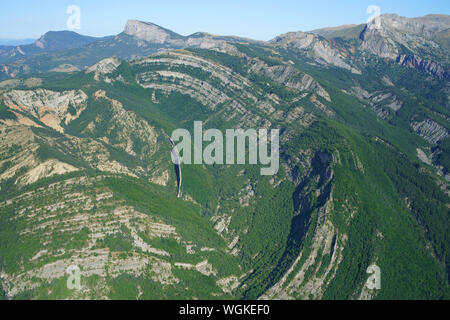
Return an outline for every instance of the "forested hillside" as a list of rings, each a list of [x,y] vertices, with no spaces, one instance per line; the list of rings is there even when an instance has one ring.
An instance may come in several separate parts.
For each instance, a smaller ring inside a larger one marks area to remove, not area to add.
[[[120,39],[147,41],[148,47],[139,51],[146,57],[122,56],[123,60],[102,52],[102,58],[89,53],[98,49],[94,41],[88,48],[50,53],[50,64],[55,56],[83,51],[93,65],[83,70],[63,73],[44,70],[0,82],[0,290],[6,299],[169,299],[449,299],[450,262],[449,175],[449,83],[446,75],[447,61],[438,55],[423,58],[441,59],[438,66],[407,64],[382,54],[366,41],[375,36],[362,28],[365,37],[354,37],[355,25],[348,31],[285,34],[269,42],[209,36],[210,45],[184,45],[187,40],[149,23],[154,36],[143,40],[141,33],[123,33]],[[181,198],[177,198],[177,177],[170,155],[172,147],[167,138],[178,127],[193,131],[194,121],[203,121],[204,129],[280,129],[280,169],[275,176],[261,176],[259,165],[182,165],[183,180]],[[368,266],[375,264],[381,269],[382,289],[367,290]],[[74,264],[81,269],[81,290],[68,290],[66,269]],[[402,38],[397,38],[399,45],[391,50],[401,57]],[[424,48],[410,45],[417,60]],[[155,48],[155,40],[164,47]],[[47,59],[39,55],[31,59]]]

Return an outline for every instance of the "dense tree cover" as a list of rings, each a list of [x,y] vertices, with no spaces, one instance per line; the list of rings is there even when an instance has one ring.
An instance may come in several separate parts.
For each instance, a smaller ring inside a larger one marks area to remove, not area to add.
[[[410,163],[405,156],[401,155],[394,157],[391,151],[385,149],[382,155],[385,173],[389,175],[400,195],[405,201],[419,223],[424,229],[427,238],[432,244],[433,250],[439,259],[444,262],[447,270],[450,270],[450,244],[449,240],[450,228],[450,212],[448,206],[448,198],[442,191],[431,177],[420,170],[420,166]]]
[[[259,90],[277,95],[283,101],[276,107],[285,112],[298,105],[315,114],[317,121],[308,127],[273,121],[287,136],[281,147],[282,167],[276,177],[260,177],[258,166],[183,166],[183,192],[193,198],[190,202],[175,198],[173,183],[166,187],[156,186],[141,178],[111,175],[102,179],[98,186],[112,191],[114,199],[174,226],[183,239],[193,240],[201,246],[218,248],[217,251],[190,256],[175,239],[152,239],[142,232],[138,235],[153,247],[170,252],[172,260],[195,264],[206,258],[216,267],[221,276],[244,276],[233,297],[255,300],[280,279],[302,252],[302,257],[287,280],[292,279],[305,263],[312,249],[314,232],[324,217],[324,204],[332,200],[332,208],[326,216],[334,225],[333,243],[344,248],[335,277],[328,274],[324,298],[337,299],[357,298],[367,277],[366,270],[370,264],[376,262],[382,270],[382,289],[377,298],[448,298],[449,240],[449,226],[448,197],[439,188],[432,173],[415,159],[417,146],[427,146],[425,141],[411,132],[410,121],[428,118],[437,119],[435,112],[449,116],[441,104],[441,95],[433,93],[419,73],[375,59],[369,61],[365,75],[359,76],[338,68],[319,68],[290,51],[280,51],[283,59],[274,56],[263,46],[237,44],[236,48],[249,57],[258,58],[271,67],[292,59],[298,69],[314,76],[333,98],[329,105],[337,115],[327,118],[306,99],[294,102],[299,94],[265,77],[250,73],[247,58],[210,50],[188,49],[190,53],[221,64],[248,78],[254,87],[253,95]],[[119,100],[125,109],[134,112],[160,132],[170,133],[175,128],[191,128],[194,120],[210,120],[207,127],[224,129],[236,125],[216,115],[206,106],[186,95],[174,92],[167,94],[137,85],[135,76],[146,71],[167,70],[167,65],[133,65],[124,61],[111,77],[122,76],[125,82],[102,83],[83,73],[47,76],[44,87],[56,90],[83,88],[89,96],[86,110],[65,128],[68,134],[83,137],[100,138],[107,135],[113,143],[117,133],[109,128],[111,117],[110,106],[105,99],[93,99],[92,94],[99,89],[105,90],[109,98]],[[210,292],[219,291],[214,277],[202,276],[192,270],[176,269],[173,274],[182,281],[176,286],[164,286],[151,280],[150,273],[140,277],[124,274],[115,278],[108,277],[105,282],[112,287],[109,298],[210,298]],[[0,267],[8,271],[19,271],[21,259],[29,259],[39,250],[41,243],[34,237],[19,238],[18,232],[26,222],[12,220],[15,211],[9,207],[0,216]],[[397,113],[391,112],[386,120],[379,119],[367,104],[342,91],[358,85],[370,92],[388,90],[379,80],[385,74],[400,86],[387,88],[403,100],[405,105]],[[42,180],[19,189],[14,183],[25,168],[14,177],[1,182],[0,201],[43,187],[53,182],[81,176],[101,176],[99,172],[87,170]],[[133,244],[128,230],[122,228],[119,233],[108,236],[97,245],[121,255],[129,255]],[[38,158],[42,160],[54,158],[84,169],[89,166],[72,155],[70,150],[59,151],[39,140]],[[86,229],[73,233],[55,233],[52,239],[53,247],[81,248],[87,239]],[[188,74],[224,92],[231,92],[208,72],[188,66],[175,66],[170,70]],[[111,158],[130,168],[156,163],[138,158],[103,142]],[[324,275],[334,253],[324,254],[321,249],[316,260],[306,271],[305,280]],[[438,161],[448,170],[449,139],[440,142]],[[42,288],[40,298],[67,294],[59,280],[51,284],[56,290],[49,296],[47,283]],[[219,217],[230,218],[227,231],[219,235],[213,228]],[[170,149],[166,141],[159,141],[161,159],[168,162]],[[63,136],[48,129],[32,129],[62,142]],[[236,256],[230,255],[226,246],[237,238]],[[93,118],[98,119],[94,133],[86,133],[85,129]],[[254,104],[245,102],[245,107],[261,116]],[[12,163],[5,162],[0,168],[0,173],[6,171]],[[94,287],[99,280],[93,277],[85,281]],[[54,199],[36,199],[40,206]],[[22,297],[33,296],[31,292],[25,292]],[[185,286],[190,288],[185,292],[178,289]],[[295,298],[305,298],[297,291]],[[327,161],[322,161],[320,155],[326,155]]]
[[[438,152],[437,159],[436,159],[439,164],[443,166],[444,170],[444,174],[450,173],[450,138],[447,138],[439,143],[438,147],[433,150]]]
[[[122,202],[127,205],[131,205],[142,212],[174,226],[183,240],[197,245],[198,254],[187,254],[185,246],[172,238],[150,238],[144,233],[139,233],[143,240],[154,248],[170,252],[170,257],[164,259],[172,262],[180,262],[196,264],[207,259],[218,272],[218,277],[224,277],[241,272],[236,258],[225,253],[226,244],[212,229],[207,220],[202,218],[199,206],[179,199],[163,187],[154,185],[143,180],[119,175],[111,175],[103,176],[103,173],[86,171],[60,175],[41,180],[24,188],[17,188],[9,194],[16,194],[18,199],[3,208],[0,217],[0,269],[11,274],[31,270],[64,258],[69,258],[74,251],[85,248],[91,231],[85,227],[73,230],[58,230],[51,233],[50,239],[35,233],[19,235],[27,226],[26,216],[17,217],[17,208],[28,207],[26,213],[34,207],[41,208],[64,199],[64,193],[41,193],[40,190],[51,184],[61,183],[73,193],[85,192],[83,184],[65,184],[68,180],[85,176],[96,177],[94,185],[86,192],[94,194],[110,190],[114,193],[113,200]],[[144,292],[143,298],[189,298],[195,297],[211,298],[211,292],[221,292],[216,283],[217,277],[204,276],[193,270],[178,270],[176,267],[173,271],[175,277],[179,278],[190,290],[185,292],[177,290],[179,284],[164,286],[152,279],[153,273],[150,269],[138,279],[125,283],[120,280],[129,276],[123,275],[118,278],[108,277],[106,280],[112,291],[100,293],[109,297],[137,298],[137,295],[129,295],[128,287],[136,289],[138,285],[142,287],[159,289],[155,292]],[[120,224],[118,232],[106,235],[104,239],[97,241],[95,248],[105,248],[114,254],[118,254],[119,259],[124,259],[137,250],[128,228]],[[45,299],[51,298],[72,297],[74,293],[64,289],[59,279],[51,282],[42,282],[39,287],[22,293],[14,298],[20,299],[30,297]],[[63,248],[65,253],[55,256],[51,255],[42,257],[37,260],[30,260],[44,247],[52,254]],[[100,279],[83,278],[82,285],[96,291]],[[70,219],[75,211],[55,210],[59,220]],[[200,247],[215,248],[215,251],[200,252]],[[100,208],[94,206],[91,211],[108,210],[108,206]],[[50,226],[41,231],[48,234]],[[25,193],[33,197],[19,197]],[[49,209],[43,209],[47,214]]]
[[[0,100],[0,119],[5,120],[16,120],[17,118],[17,117],[14,113],[10,111],[4,103],[3,100]]]

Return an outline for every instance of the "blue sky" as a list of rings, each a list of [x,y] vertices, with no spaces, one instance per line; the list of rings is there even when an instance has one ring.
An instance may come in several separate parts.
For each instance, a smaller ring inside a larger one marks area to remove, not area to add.
[[[223,35],[237,35],[262,40],[268,40],[282,33],[301,30],[306,31],[322,27],[365,22],[369,16],[366,12],[368,5],[378,5],[383,13],[395,13],[409,17],[421,16],[432,13],[450,14],[450,0],[351,0],[317,0],[313,1],[295,0],[223,0],[219,1],[211,0],[129,0],[125,1],[121,0],[38,0],[2,0],[0,4],[0,39],[13,39],[36,38],[50,30],[65,30],[68,17],[66,10],[69,5],[78,5],[81,10],[81,29],[76,31],[82,34],[96,36],[111,35],[121,33],[128,18],[152,22],[186,36],[198,31],[203,31]]]

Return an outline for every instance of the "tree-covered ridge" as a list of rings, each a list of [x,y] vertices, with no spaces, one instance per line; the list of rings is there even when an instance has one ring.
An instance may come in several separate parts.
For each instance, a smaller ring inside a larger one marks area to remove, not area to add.
[[[46,117],[14,109],[17,100],[6,99],[4,109],[20,118],[2,122],[0,130],[1,271],[7,275],[1,283],[8,298],[190,298],[359,299],[449,298],[448,270],[448,188],[436,165],[446,165],[446,138],[433,145],[411,125],[428,119],[448,129],[448,109],[443,105],[446,82],[374,57],[365,66],[359,66],[363,75],[331,65],[320,65],[288,48],[274,49],[266,44],[229,44],[222,50],[191,49],[167,52],[120,64],[115,70],[102,73],[44,74],[40,85],[30,87],[20,84],[0,94],[43,89],[64,94],[73,90],[82,90],[87,96],[85,109],[71,118],[70,122],[59,122],[62,131],[58,132],[47,125]],[[255,166],[183,165],[183,199],[177,199],[175,174],[170,158],[170,145],[165,137],[178,127],[192,130],[194,120],[203,120],[206,128],[281,128],[281,161],[278,175],[263,178]],[[71,262],[82,265],[82,292],[66,291],[64,270]],[[382,291],[365,292],[366,268],[374,262],[382,269]],[[428,165],[417,158],[417,149],[423,150],[432,160]]]

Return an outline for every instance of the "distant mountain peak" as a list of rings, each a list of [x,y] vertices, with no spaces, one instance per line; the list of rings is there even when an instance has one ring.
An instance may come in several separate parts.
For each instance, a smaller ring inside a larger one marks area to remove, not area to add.
[[[46,47],[48,42],[51,42],[54,38],[64,34],[64,36],[78,35],[77,33],[70,31],[51,31],[47,32],[34,42],[35,46],[40,47],[38,48],[45,49]]]
[[[396,14],[384,14],[380,16],[378,26],[367,25],[362,32],[360,36],[362,43],[361,47],[383,58],[389,58],[395,60],[402,54],[419,57],[426,60],[441,61],[446,65],[448,61],[448,53],[438,45],[439,39],[439,33],[449,29],[450,27],[450,16],[442,15],[428,15],[423,17],[411,18],[403,17]]]
[[[124,29],[124,33],[133,37],[140,40],[162,44],[173,38],[181,38],[183,37],[169,30],[163,28],[153,23],[148,22],[144,22],[136,20],[128,20]]]
[[[93,42],[99,40],[100,38],[91,37],[82,35],[72,31],[49,31],[36,40],[33,45],[41,49],[52,50],[59,50],[71,48],[79,46]]]

